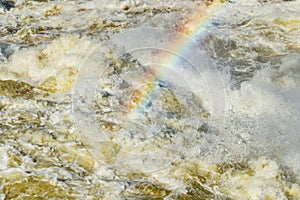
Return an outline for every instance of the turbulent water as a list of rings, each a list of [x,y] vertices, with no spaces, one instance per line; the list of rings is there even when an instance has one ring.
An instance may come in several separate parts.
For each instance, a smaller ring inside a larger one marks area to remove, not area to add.
[[[137,0],[129,1],[114,0],[74,1],[34,1],[26,0],[6,1],[2,0],[0,4],[0,149],[0,199],[254,199],[300,199],[300,1],[221,1],[221,9],[204,28],[203,37],[186,39],[193,41],[186,55],[173,51],[169,46],[187,35],[193,20],[200,13],[206,13],[213,1],[168,0],[160,1]],[[161,57],[171,61],[175,56],[178,62],[162,62]]]

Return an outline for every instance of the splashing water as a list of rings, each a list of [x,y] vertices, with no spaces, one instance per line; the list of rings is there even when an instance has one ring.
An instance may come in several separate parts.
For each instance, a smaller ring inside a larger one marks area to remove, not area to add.
[[[105,5],[91,1],[78,3],[49,1],[45,2],[16,1],[16,7],[5,13],[1,10],[0,22],[5,26],[0,27],[3,47],[16,43],[18,48],[1,59],[0,85],[1,89],[0,166],[0,199],[21,199],[34,197],[48,199],[198,199],[299,199],[300,191],[299,141],[300,83],[299,1],[287,2],[269,1],[265,3],[254,1],[221,2],[213,1],[209,6],[197,1],[135,1],[134,5],[127,1],[107,1]],[[151,25],[157,28],[143,28]],[[12,29],[16,19],[18,24]]]

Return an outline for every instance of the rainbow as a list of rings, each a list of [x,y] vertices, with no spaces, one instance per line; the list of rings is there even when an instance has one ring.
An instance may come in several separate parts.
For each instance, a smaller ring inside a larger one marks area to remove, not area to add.
[[[192,16],[184,26],[184,27],[178,30],[180,32],[184,35],[180,38],[176,38],[176,41],[172,41],[171,44],[172,44],[169,48],[178,55],[185,55],[186,52],[190,50],[190,48],[194,42],[198,42],[202,40],[208,33],[208,28],[213,27],[213,21],[216,17],[221,15],[224,11],[225,6],[226,7],[227,3],[223,3],[222,1],[214,1],[210,4],[206,3],[206,10],[198,11],[192,15]],[[173,58],[168,57],[164,58],[161,58],[160,62],[167,66],[171,66],[178,62],[178,57],[172,56]]]
[[[220,1],[214,1],[206,4],[205,9],[200,11],[195,12],[182,29],[178,31],[182,33],[182,37],[176,38],[171,40],[169,49],[170,49],[178,55],[186,55],[187,52],[190,51],[192,46],[194,42],[198,42],[204,38],[208,33],[208,28],[213,26],[213,19],[222,14],[227,3]],[[156,78],[152,80],[145,80],[141,87],[134,91],[129,103],[128,104],[128,111],[127,116],[134,116],[138,112],[144,109],[149,99],[157,87],[156,81],[159,79],[159,72],[154,69],[154,74],[156,74]],[[176,66],[180,60],[177,56],[172,55],[168,55],[157,58],[156,63],[160,63],[161,66]]]

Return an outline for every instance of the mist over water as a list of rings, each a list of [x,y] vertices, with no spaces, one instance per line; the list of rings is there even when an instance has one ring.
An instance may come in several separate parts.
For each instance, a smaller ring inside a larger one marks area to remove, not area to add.
[[[198,1],[124,1],[55,2],[16,1],[16,7],[8,11],[0,10],[1,35],[0,68],[0,109],[0,199],[19,199],[35,197],[50,199],[214,199],[300,199],[300,193],[300,30],[300,1],[269,1],[265,2],[251,1],[240,1],[224,2],[224,11],[213,19],[200,39],[187,37],[185,31],[191,24],[192,15],[203,12],[209,4]],[[186,52],[171,48],[181,37],[190,43]]]

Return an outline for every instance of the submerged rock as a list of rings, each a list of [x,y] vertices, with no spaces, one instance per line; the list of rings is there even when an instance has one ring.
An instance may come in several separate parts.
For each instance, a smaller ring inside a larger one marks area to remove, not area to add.
[[[20,48],[17,45],[4,43],[2,42],[0,42],[0,61],[4,61],[8,59],[9,59],[9,58],[15,51],[16,50]]]
[[[10,9],[15,7],[15,2],[13,1],[1,0],[0,3],[0,7],[2,7],[7,10],[9,11]]]

